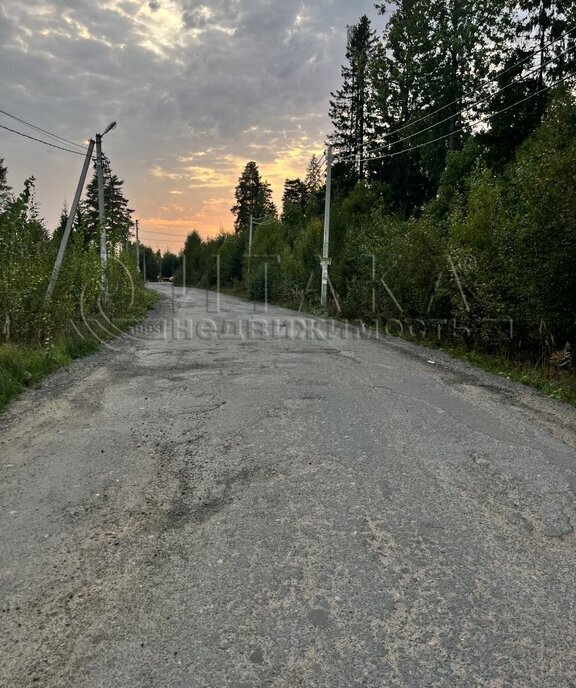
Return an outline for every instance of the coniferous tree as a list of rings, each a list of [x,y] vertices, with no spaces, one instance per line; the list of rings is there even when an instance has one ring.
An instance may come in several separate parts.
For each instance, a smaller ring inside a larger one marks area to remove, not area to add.
[[[293,221],[296,217],[301,217],[304,213],[310,197],[310,195],[307,184],[298,178],[296,179],[287,179],[285,182],[283,198],[283,202],[282,221]]]
[[[396,145],[399,140],[414,133],[409,127],[410,121],[421,118],[430,99],[426,95],[429,88],[429,74],[435,69],[433,40],[427,0],[401,0],[396,3],[381,3],[376,6],[382,15],[393,9],[382,40],[377,46],[372,57],[371,70],[375,93],[374,99],[379,112],[384,139],[370,147],[375,158],[411,147],[411,141],[404,146]],[[430,183],[426,176],[419,153],[407,154],[369,163],[372,177],[386,182],[391,189],[395,206],[408,216],[414,208],[419,207],[430,193]],[[421,130],[431,124],[432,120],[424,120],[420,126]]]
[[[322,170],[319,159],[316,155],[313,155],[308,165],[306,174],[305,183],[309,194],[314,193],[320,190],[324,183]]]
[[[351,160],[350,166],[354,166],[359,178],[364,178],[366,169],[363,159],[365,155],[367,141],[377,135],[379,130],[374,107],[374,95],[370,67],[377,40],[369,18],[365,14],[356,25],[348,28],[348,43],[346,55],[347,65],[342,67],[343,86],[339,90],[331,94],[330,115],[334,131],[329,140],[334,147],[336,156]]]
[[[510,22],[508,5],[502,0],[435,0],[432,4],[433,14],[436,24],[436,40],[440,55],[437,77],[431,81],[440,95],[440,104],[447,106],[443,116],[450,117],[447,126],[449,132],[448,149],[452,151],[460,148],[465,137],[459,130],[466,122],[466,117],[472,117],[487,111],[488,107],[481,97],[486,95],[486,88],[493,63],[499,58],[505,46],[508,26]]]
[[[96,169],[92,178],[88,184],[86,190],[86,197],[84,203],[80,204],[79,209],[79,214],[82,220],[82,228],[86,243],[95,246],[99,246],[100,238],[99,213],[98,179]]]
[[[510,6],[503,0],[404,0],[397,3],[388,0],[376,6],[382,14],[393,10],[386,33],[384,48],[376,55],[376,65],[379,107],[383,109],[387,138],[394,152],[415,148],[412,170],[425,177],[428,197],[434,193],[445,166],[446,152],[459,149],[466,136],[466,125],[487,110],[486,88],[490,81],[490,73],[496,58],[501,56],[509,32],[505,29],[510,22]]]
[[[7,182],[7,169],[4,165],[4,160],[0,157],[0,211],[6,206],[11,197],[11,189]]]
[[[306,210],[306,216],[309,218],[316,217],[320,217],[324,211],[325,197],[325,173],[319,158],[315,155],[313,155],[308,165],[305,179],[305,183],[308,193],[308,204]]]
[[[134,211],[129,207],[129,203],[123,192],[123,186],[124,182],[111,172],[109,163],[105,158],[104,163],[104,196],[106,219],[106,231],[108,243],[113,246],[124,245],[128,242],[132,225],[132,215]],[[88,184],[84,211],[85,219],[84,229],[88,242],[98,245],[100,240],[98,186],[96,170],[91,180]]]
[[[235,192],[236,205],[230,210],[235,216],[235,228],[237,232],[248,228],[251,215],[255,218],[276,217],[277,211],[272,198],[272,190],[270,184],[262,179],[256,162],[251,161],[246,166],[239,179]]]
[[[516,149],[540,123],[549,101],[550,95],[546,90],[547,86],[573,72],[576,66],[576,32],[569,29],[576,23],[576,4],[565,0],[521,0],[516,7],[513,24],[516,30],[508,39],[508,48],[498,66],[503,68],[495,80],[499,91],[490,102],[490,110],[497,115],[491,120],[490,132],[481,137],[491,146],[491,162],[498,168],[511,159]]]
[[[504,68],[496,80],[497,92],[490,102],[490,110],[493,114],[488,131],[479,134],[478,139],[489,147],[488,162],[495,170],[500,171],[513,157],[517,149],[529,135],[539,124],[545,111],[548,98],[548,93],[541,93],[539,73],[523,77],[526,61],[531,55],[518,47],[510,53],[503,65]]]
[[[373,78],[376,90],[375,99],[380,110],[384,126],[388,131],[407,123],[414,113],[422,110],[426,102],[425,98],[429,73],[435,68],[433,57],[434,53],[433,39],[428,13],[429,3],[425,0],[401,0],[395,3],[387,2],[376,5],[381,14],[388,13],[390,4],[395,10],[388,21],[383,40],[374,51],[372,62]]]
[[[126,246],[130,237],[130,232],[133,225],[132,216],[134,210],[129,207],[129,203],[123,192],[124,181],[119,179],[116,175],[111,175],[108,184],[107,213],[109,225],[109,241],[114,245],[121,245]]]
[[[562,40],[558,40],[573,26],[576,15],[576,8],[571,0],[520,0],[519,5],[520,10],[517,22],[517,34],[520,39],[530,44],[536,41],[538,72],[538,85],[541,90],[546,83],[548,75],[553,79],[557,79],[572,71],[575,65],[575,58],[573,53],[561,54],[576,46],[576,32],[572,32]],[[533,68],[533,63],[529,63],[527,67]]]

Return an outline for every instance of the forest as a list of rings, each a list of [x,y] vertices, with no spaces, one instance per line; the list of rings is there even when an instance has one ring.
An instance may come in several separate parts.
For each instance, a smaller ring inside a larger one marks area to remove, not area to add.
[[[378,36],[368,15],[349,28],[340,89],[330,95],[332,130],[326,143],[333,147],[330,247],[330,315],[379,327],[384,331],[463,352],[472,360],[491,360],[495,370],[518,367],[522,381],[533,382],[561,396],[573,382],[573,352],[576,341],[576,102],[574,94],[576,31],[575,3],[528,0],[517,4],[487,0],[410,0],[378,4],[375,9],[388,17],[384,34]],[[235,231],[204,242],[196,231],[189,235],[176,281],[180,284],[227,288],[250,296],[320,312],[320,266],[325,198],[325,159],[314,156],[301,179],[286,179],[281,209],[274,207],[272,190],[253,160],[247,164],[236,187]],[[253,245],[249,247],[251,215],[253,219]]]

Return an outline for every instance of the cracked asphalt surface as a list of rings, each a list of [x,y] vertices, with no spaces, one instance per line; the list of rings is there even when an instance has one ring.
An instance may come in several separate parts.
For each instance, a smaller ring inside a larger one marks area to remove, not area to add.
[[[52,376],[41,388],[25,394],[0,420],[0,686],[157,688],[350,687],[576,687],[576,513],[576,411],[441,354],[390,338],[377,341],[352,337],[339,330],[325,340],[303,334],[300,315],[275,307],[255,315],[253,305],[225,295],[216,314],[215,296],[192,290],[185,296],[163,284],[155,288],[166,295],[137,336],[124,336],[100,353]],[[232,322],[256,320],[251,337],[234,336]],[[174,339],[162,335],[164,324],[175,318]],[[260,338],[266,321],[274,336]],[[310,319],[309,335],[323,324]]]

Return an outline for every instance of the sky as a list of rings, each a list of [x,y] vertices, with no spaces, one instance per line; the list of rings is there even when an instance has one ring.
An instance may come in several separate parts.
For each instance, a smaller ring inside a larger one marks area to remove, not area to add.
[[[140,221],[142,241],[158,249],[178,251],[192,228],[207,237],[233,229],[234,186],[247,161],[255,160],[280,201],[285,178],[303,176],[312,153],[321,154],[330,128],[328,113],[330,92],[341,86],[340,68],[345,59],[346,27],[367,12],[378,31],[384,27],[370,0],[47,0],[1,0],[0,11],[0,109],[68,139],[85,142],[115,119],[119,126],[104,138],[104,148],[114,172],[125,181],[125,192]],[[0,129],[0,156],[8,167],[10,183],[17,192],[28,175],[36,178],[38,203],[50,229],[55,225],[64,202],[72,201],[83,158],[41,145]],[[34,135],[28,128],[0,114],[0,124]]]

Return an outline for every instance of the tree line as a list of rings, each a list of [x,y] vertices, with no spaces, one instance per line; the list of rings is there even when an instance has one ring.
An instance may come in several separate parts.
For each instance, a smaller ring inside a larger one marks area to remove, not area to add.
[[[329,112],[333,130],[327,141],[334,149],[331,243],[331,310],[340,317],[393,324],[398,332],[421,334],[424,338],[456,339],[477,350],[504,353],[542,363],[559,350],[568,351],[576,339],[576,227],[575,142],[576,106],[572,86],[576,65],[576,8],[574,3],[538,0],[511,3],[500,0],[404,0],[376,4],[377,11],[388,16],[384,33],[378,36],[368,15],[349,28],[341,88],[331,95]],[[213,287],[219,278],[221,286],[243,290],[256,299],[268,298],[318,309],[325,187],[322,161],[313,157],[304,178],[286,180],[281,209],[274,207],[271,190],[254,161],[248,163],[238,182],[233,209],[236,233],[203,242],[196,231],[189,236],[184,250],[186,275],[180,266],[176,281]],[[249,216],[255,218],[252,253],[249,257]]]

